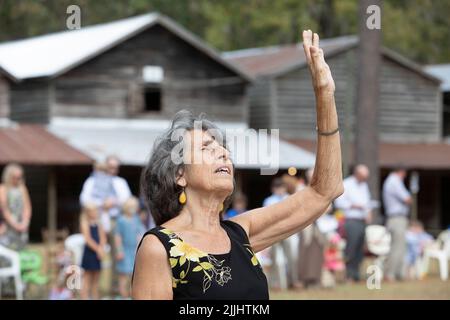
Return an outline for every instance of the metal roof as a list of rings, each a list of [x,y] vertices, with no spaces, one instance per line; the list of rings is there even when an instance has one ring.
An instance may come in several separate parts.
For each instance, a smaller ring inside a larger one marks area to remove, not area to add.
[[[235,51],[225,52],[222,55],[225,59],[235,64],[245,71],[253,77],[277,77],[296,69],[301,68],[306,66],[306,60],[302,43],[292,44],[239,50]],[[358,36],[351,35],[333,38],[323,39],[320,40],[320,47],[323,49],[325,57],[329,58],[344,52],[350,49],[357,47],[359,40]],[[383,56],[438,84],[440,81],[437,77],[427,72],[419,65],[388,48],[382,47],[381,52]]]
[[[247,49],[225,52],[222,55],[225,59],[236,64],[254,77],[259,76],[271,76],[280,72],[287,68],[301,64],[306,64],[306,60],[302,43]],[[339,38],[324,39],[320,41],[320,45],[326,55],[343,48],[357,44],[358,40],[356,36],[344,36]]]
[[[136,35],[146,29],[157,24],[162,26],[211,58],[247,81],[251,81],[250,77],[237,67],[223,59],[220,54],[200,39],[169,18],[158,13],[149,13],[112,22],[83,27],[77,30],[64,31],[25,39],[6,42],[0,44],[0,67],[6,75],[16,81],[30,78],[49,77],[56,77]]]
[[[170,121],[139,119],[116,119],[54,118],[48,126],[49,131],[61,138],[74,147],[84,152],[96,160],[103,160],[107,155],[116,154],[124,165],[143,165],[148,161],[154,142],[170,126]],[[237,168],[256,169],[267,168],[276,162],[280,170],[293,166],[300,168],[307,168],[314,165],[315,158],[314,154],[290,143],[282,140],[272,151],[263,149],[274,141],[262,138],[257,140],[243,140],[239,138],[248,127],[245,123],[236,123],[216,122],[219,128],[225,132],[233,161]],[[276,139],[270,135],[267,139]]]
[[[12,162],[31,165],[81,165],[90,164],[94,161],[90,157],[67,144],[62,140],[50,133],[42,125],[19,125],[12,123],[8,123],[4,122],[0,129],[0,164],[6,164]]]
[[[433,75],[441,80],[441,90],[444,91],[450,91],[450,64],[438,64],[436,65],[430,65],[425,67],[425,70],[429,73]]]

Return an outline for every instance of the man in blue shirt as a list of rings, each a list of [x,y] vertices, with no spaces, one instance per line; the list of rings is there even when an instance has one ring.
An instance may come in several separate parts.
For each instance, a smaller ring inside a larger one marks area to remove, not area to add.
[[[406,170],[399,168],[389,174],[384,183],[382,193],[385,212],[387,219],[386,225],[391,234],[391,248],[388,256],[386,270],[386,279],[389,280],[402,279],[404,276],[404,262],[407,248],[406,239],[406,235],[408,224],[408,220],[409,208],[412,201],[411,195],[404,185],[404,180],[406,176]]]

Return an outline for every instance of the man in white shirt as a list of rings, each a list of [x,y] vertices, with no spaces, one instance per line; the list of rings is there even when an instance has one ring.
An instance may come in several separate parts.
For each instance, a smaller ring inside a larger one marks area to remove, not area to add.
[[[386,225],[391,234],[391,249],[388,256],[386,268],[386,279],[388,280],[403,279],[404,264],[404,260],[406,253],[406,234],[408,226],[408,218],[409,208],[412,200],[409,192],[404,185],[404,180],[407,174],[406,170],[399,168],[389,174],[384,183],[382,193],[385,212],[387,219]]]
[[[126,180],[117,175],[119,170],[120,164],[119,159],[113,156],[108,156],[105,162],[104,170],[99,170],[105,172],[96,172],[97,170],[84,182],[80,196],[80,202],[82,206],[88,203],[93,203],[97,205],[99,209],[101,221],[105,232],[109,233],[112,228],[111,223],[111,219],[116,219],[121,212],[122,206],[127,199],[131,197],[131,192]],[[104,185],[104,183],[97,183],[100,179],[104,181],[109,178],[111,189],[110,193],[98,190],[99,186]]]
[[[344,227],[347,244],[345,250],[346,272],[348,281],[360,281],[360,266],[364,256],[365,227],[371,220],[371,196],[367,182],[370,173],[367,166],[360,164],[355,167],[352,175],[348,177],[343,181],[344,187],[344,192],[340,197],[336,199],[334,203],[337,208],[343,211],[345,218],[345,222]]]

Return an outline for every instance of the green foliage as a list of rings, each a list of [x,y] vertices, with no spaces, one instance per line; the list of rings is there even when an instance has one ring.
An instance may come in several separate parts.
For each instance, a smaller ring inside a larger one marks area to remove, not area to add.
[[[0,41],[22,38],[61,30],[65,30],[66,8],[72,4],[80,5],[82,13],[82,26],[115,20],[148,12],[157,11],[170,17],[221,51],[245,48],[299,42],[301,29],[315,29],[325,38],[356,33],[358,24],[358,2],[354,0],[113,0],[0,0]],[[382,20],[383,41],[385,45],[420,63],[431,63],[448,62],[450,55],[450,20],[447,15],[450,10],[450,0],[385,0],[383,5]]]

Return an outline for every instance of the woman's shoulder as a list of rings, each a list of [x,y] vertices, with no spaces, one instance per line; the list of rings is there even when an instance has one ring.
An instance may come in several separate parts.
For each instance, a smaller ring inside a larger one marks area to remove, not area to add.
[[[166,259],[167,257],[165,241],[158,234],[158,226],[145,232],[138,246],[138,252],[145,257],[157,257]]]

